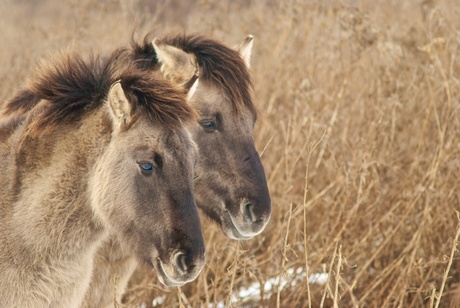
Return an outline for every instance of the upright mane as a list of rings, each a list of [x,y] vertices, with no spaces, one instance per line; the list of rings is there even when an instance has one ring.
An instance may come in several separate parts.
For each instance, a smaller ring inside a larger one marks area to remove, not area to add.
[[[36,75],[29,83],[28,89],[20,92],[16,97],[29,98],[29,105],[25,104],[20,108],[32,108],[42,99],[46,100],[38,114],[29,125],[29,131],[37,133],[55,127],[64,122],[71,123],[79,120],[87,113],[101,106],[104,102],[111,86],[115,82],[119,80],[126,95],[132,104],[135,113],[141,110],[153,121],[158,122],[171,129],[175,129],[182,125],[181,122],[188,122],[194,118],[194,111],[185,101],[185,93],[180,92],[168,82],[158,78],[146,71],[142,71],[131,65],[122,64],[120,58],[126,52],[122,49],[117,49],[108,58],[97,55],[91,55],[87,61],[78,54],[73,52],[55,58],[50,61],[41,64]]]
[[[8,101],[3,105],[3,115],[8,116],[12,115],[16,113],[19,114],[19,113],[23,114],[27,112],[40,101],[40,98],[30,91],[31,90],[27,88],[21,90],[15,94],[15,96]]]
[[[258,114],[252,100],[251,94],[253,86],[248,69],[238,51],[234,50],[215,40],[201,35],[178,35],[176,36],[169,36],[159,40],[165,43],[174,46],[183,50],[188,53],[192,53],[196,56],[200,69],[200,80],[207,81],[216,84],[225,89],[236,111],[240,113],[243,107],[248,108],[254,115]],[[142,43],[137,43],[132,39],[131,44],[133,49],[132,58],[138,67],[142,69],[149,69],[153,68],[158,64],[155,51],[152,45],[151,34],[147,34]]]

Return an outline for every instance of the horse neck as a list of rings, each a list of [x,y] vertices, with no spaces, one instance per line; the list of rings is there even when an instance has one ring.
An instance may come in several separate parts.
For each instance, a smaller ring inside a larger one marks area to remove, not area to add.
[[[77,251],[83,252],[97,243],[103,234],[103,230],[99,222],[95,220],[89,204],[89,195],[87,191],[87,183],[90,170],[110,137],[108,133],[103,110],[98,110],[77,124],[54,129],[45,135],[22,138],[17,134],[12,134],[9,142],[17,154],[10,161],[16,169],[11,171],[10,179],[12,183],[6,193],[2,192],[10,203],[1,205],[7,214],[5,218],[8,233],[12,235],[9,242],[21,243],[25,247],[37,258],[44,255],[51,260],[55,256],[73,258],[77,255]],[[18,131],[23,128],[19,126]]]

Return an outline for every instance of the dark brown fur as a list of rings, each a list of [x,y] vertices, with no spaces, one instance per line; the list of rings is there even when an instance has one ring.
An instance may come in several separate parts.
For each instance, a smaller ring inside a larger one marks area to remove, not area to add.
[[[10,101],[5,104],[3,113],[6,115],[10,115],[16,113],[24,113],[37,104],[41,99],[28,89],[25,89],[18,92]]]
[[[257,114],[257,110],[253,102],[251,95],[253,87],[251,79],[248,71],[243,60],[238,52],[213,39],[200,35],[178,35],[162,38],[162,42],[172,45],[196,56],[200,70],[200,79],[206,82],[219,85],[225,89],[236,112],[240,113],[244,107],[248,108],[255,117]],[[157,68],[158,63],[155,52],[151,42],[151,35],[147,34],[141,44],[131,40],[132,49],[131,60],[142,70],[153,70]],[[21,110],[28,110],[39,101],[36,96],[46,98],[40,95],[46,94],[49,91],[39,91],[34,94],[25,90],[20,92],[4,105],[3,114],[8,115]],[[125,50],[121,49],[111,55],[109,61],[107,61],[105,70],[110,70],[110,64],[122,57]],[[67,72],[65,76],[54,75],[54,82],[61,86],[61,78],[67,76],[70,67],[66,65]],[[101,65],[99,59],[93,64]],[[78,66],[81,61],[77,60],[75,64]]]
[[[8,116],[15,113],[26,112],[35,106],[42,98],[49,102],[47,106],[29,127],[29,133],[38,135],[41,131],[55,127],[64,121],[68,122],[77,121],[86,113],[97,108],[102,103],[109,88],[116,81],[121,79],[121,84],[128,98],[134,102],[133,110],[146,113],[152,121],[158,122],[167,127],[173,129],[195,118],[195,111],[189,106],[182,103],[186,94],[181,95],[167,83],[148,72],[129,67],[120,73],[118,68],[119,58],[123,56],[124,50],[120,49],[111,54],[108,59],[92,55],[87,62],[78,54],[69,54],[49,64],[43,64],[36,75],[29,84],[29,88],[21,91],[9,101],[5,105],[3,113]],[[153,100],[156,104],[149,104]]]

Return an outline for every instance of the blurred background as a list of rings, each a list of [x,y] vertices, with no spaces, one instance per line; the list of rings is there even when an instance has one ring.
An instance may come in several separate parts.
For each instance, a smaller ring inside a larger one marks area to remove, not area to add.
[[[236,242],[225,238],[219,228],[203,216],[204,231],[207,244],[207,264],[197,280],[181,288],[167,289],[159,283],[153,270],[140,265],[131,281],[122,303],[128,307],[174,306],[187,307],[274,307],[460,307],[460,262],[458,250],[460,195],[460,122],[459,81],[460,7],[456,0],[375,0],[231,1],[201,0],[67,1],[1,0],[0,6],[0,102],[7,100],[23,85],[40,59],[46,58],[62,49],[72,48],[85,53],[92,51],[104,53],[129,44],[132,34],[137,41],[151,30],[158,37],[173,33],[203,33],[232,46],[239,44],[248,33],[255,37],[251,66],[255,89],[255,100],[261,114],[255,132],[256,146],[261,153],[272,197],[273,215],[265,231],[253,240]]]

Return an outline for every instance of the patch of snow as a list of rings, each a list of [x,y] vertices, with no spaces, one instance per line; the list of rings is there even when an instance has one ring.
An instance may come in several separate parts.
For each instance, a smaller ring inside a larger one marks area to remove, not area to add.
[[[280,291],[281,290],[285,289],[288,285],[295,286],[305,278],[306,274],[302,267],[295,270],[291,268],[286,271],[288,275],[282,275],[270,278],[263,283],[263,288],[264,294],[271,295],[277,292],[279,284]],[[242,300],[249,299],[256,300],[260,300],[260,295],[261,287],[259,283],[254,283],[248,287],[240,288],[235,296]],[[325,284],[328,277],[328,273],[314,273],[309,276],[308,281],[310,283]]]
[[[164,301],[165,297],[164,296],[160,296],[155,298],[154,298],[152,302],[152,306],[154,307],[162,305]]]
[[[219,302],[215,304],[216,305],[210,304],[210,308],[216,307],[217,308],[225,308],[225,303],[222,301]]]
[[[263,285],[263,293],[268,296],[275,294],[278,290],[278,284],[281,291],[288,286],[294,286],[301,282],[305,279],[306,273],[303,268],[299,268],[295,269],[291,268],[284,274],[267,279]],[[249,300],[253,300],[255,301],[260,300],[260,295],[261,287],[259,283],[254,283],[247,287],[243,287],[233,294],[230,299],[231,303],[236,304],[240,300],[243,302]],[[321,285],[325,284],[328,278],[328,273],[314,273],[309,275],[308,279],[308,283],[320,284]],[[152,305],[154,307],[161,306],[165,300],[165,296],[159,296],[153,300]],[[220,301],[209,306],[211,307],[222,308],[226,307],[225,301]],[[139,308],[146,308],[145,302]]]
[[[325,284],[328,278],[328,273],[314,273],[316,274],[311,274],[308,281],[310,282],[308,283],[315,283],[323,285]]]

